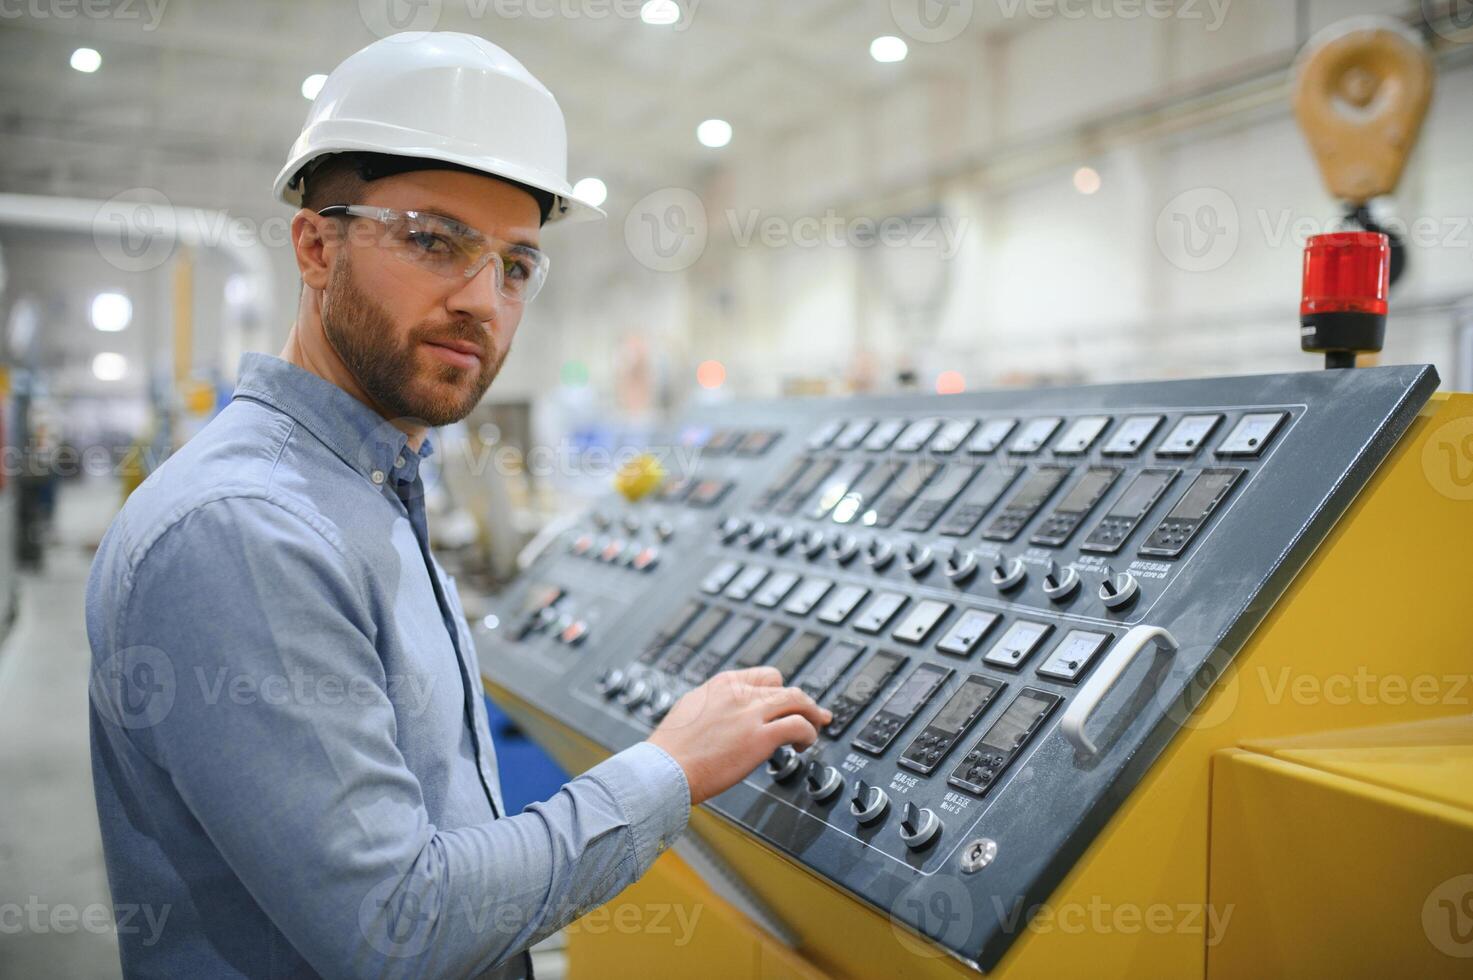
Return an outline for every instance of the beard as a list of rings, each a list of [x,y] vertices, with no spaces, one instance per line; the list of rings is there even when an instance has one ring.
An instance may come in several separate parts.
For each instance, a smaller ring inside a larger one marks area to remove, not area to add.
[[[389,419],[407,419],[435,427],[463,420],[474,409],[498,373],[505,355],[498,354],[483,325],[472,320],[417,324],[401,339],[399,329],[387,312],[359,287],[346,254],[334,264],[321,306],[321,319],[327,340],[367,396]],[[438,362],[422,368],[421,344],[426,341],[465,341],[475,345],[480,353],[479,370]]]

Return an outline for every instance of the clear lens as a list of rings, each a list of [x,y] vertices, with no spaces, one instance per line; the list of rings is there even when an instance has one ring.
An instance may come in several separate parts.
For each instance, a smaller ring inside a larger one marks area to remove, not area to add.
[[[544,253],[522,246],[496,243],[475,230],[434,214],[355,205],[341,208],[348,214],[372,219],[382,225],[384,234],[381,244],[402,260],[448,279],[471,279],[489,264],[495,263],[498,292],[509,300],[523,304],[535,297],[545,280],[550,262]]]

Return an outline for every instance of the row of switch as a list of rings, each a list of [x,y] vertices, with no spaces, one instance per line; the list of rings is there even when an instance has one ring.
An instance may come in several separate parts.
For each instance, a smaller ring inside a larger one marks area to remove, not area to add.
[[[569,553],[577,557],[586,557],[614,566],[626,567],[643,572],[651,572],[658,564],[661,556],[659,547],[652,544],[615,537],[596,535],[585,531],[577,534],[569,544]]]
[[[835,419],[824,425],[807,439],[808,450],[822,449],[917,452],[928,447],[932,453],[953,453],[965,443],[968,454],[994,453],[1012,435],[1005,451],[1021,456],[1040,452],[1065,423],[1062,416],[1045,416],[1024,420],[1001,418],[988,420],[924,418],[917,420]],[[1288,416],[1287,411],[1246,412],[1213,452],[1219,457],[1250,458],[1260,455]],[[1224,419],[1222,413],[1195,413],[1182,416],[1154,452],[1159,457],[1193,457]],[[1154,414],[1125,417],[1100,452],[1107,456],[1126,457],[1138,455],[1164,421],[1164,415]],[[1092,415],[1073,418],[1051,449],[1056,455],[1071,456],[1086,453],[1114,421],[1109,415]]]
[[[803,756],[790,746],[781,746],[769,759],[766,765],[767,772],[777,782],[785,784],[804,772],[804,790],[811,799],[820,804],[828,803],[836,798],[846,784],[836,768],[816,760],[805,762]],[[932,845],[939,837],[943,827],[942,820],[931,810],[906,801],[897,829],[902,840],[911,849],[920,850]],[[862,826],[871,826],[885,820],[890,807],[889,797],[880,787],[871,785],[861,779],[855,779],[849,797],[849,814]]]
[[[614,667],[604,671],[596,681],[596,688],[605,698],[619,704],[632,714],[638,714],[651,723],[658,724],[666,715],[678,697],[678,693],[670,688],[669,680],[652,671],[643,671],[633,667],[627,669]]]
[[[896,561],[914,579],[923,580],[937,567],[949,581],[961,587],[976,578],[985,565],[989,584],[1002,596],[1015,599],[1030,577],[1029,565],[1020,558],[1000,552],[995,556],[983,556],[974,550],[950,545],[930,545],[911,540],[897,554],[892,544],[879,536],[872,537],[862,546],[850,535],[837,535],[830,539],[821,530],[806,532],[801,553],[810,562],[826,555],[843,567],[862,554],[864,563],[879,573]],[[1141,592],[1138,580],[1129,571],[1115,572],[1109,565],[1103,566],[1094,590],[1101,603],[1111,610],[1121,610],[1133,603]],[[1049,601],[1060,606],[1071,602],[1080,592],[1082,579],[1077,569],[1050,559],[1043,565],[1039,577],[1040,588]],[[720,564],[702,583],[702,589],[709,594],[721,593],[745,567],[740,562],[729,560]],[[760,582],[742,577],[736,593],[727,597],[745,601]],[[758,574],[752,570],[763,566],[747,566],[749,576]]]

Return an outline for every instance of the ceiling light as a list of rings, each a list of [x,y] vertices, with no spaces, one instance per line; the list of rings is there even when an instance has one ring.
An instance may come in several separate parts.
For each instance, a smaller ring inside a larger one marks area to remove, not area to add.
[[[596,177],[586,177],[577,181],[573,188],[573,196],[595,207],[602,205],[607,198],[607,188],[604,182]]]
[[[93,48],[83,47],[75,50],[70,57],[70,66],[77,71],[84,73],[92,73],[97,71],[101,64],[101,57],[99,52]]]
[[[1073,179],[1073,186],[1080,194],[1091,195],[1098,191],[1102,185],[1102,181],[1098,172],[1090,167],[1081,167],[1074,172]]]
[[[98,331],[113,332],[124,330],[131,323],[132,305],[128,297],[120,293],[105,292],[97,295],[92,302],[90,312],[92,324]]]
[[[673,0],[647,0],[642,6],[640,12],[641,19],[645,24],[655,26],[669,26],[677,23],[680,19],[681,11],[678,3]]]
[[[904,60],[908,53],[908,46],[901,38],[893,36],[880,36],[871,41],[870,50],[871,57],[877,62],[884,63],[896,63]]]
[[[315,99],[320,92],[328,76],[319,73],[310,75],[302,82],[301,89],[301,93],[303,97],[310,101]]]
[[[92,362],[92,370],[95,377],[100,380],[107,381],[113,381],[120,380],[127,372],[127,360],[122,354],[111,352],[104,352],[96,355]]]
[[[697,126],[697,137],[702,145],[713,148],[723,147],[729,143],[732,137],[732,127],[727,121],[720,119],[707,119]]]

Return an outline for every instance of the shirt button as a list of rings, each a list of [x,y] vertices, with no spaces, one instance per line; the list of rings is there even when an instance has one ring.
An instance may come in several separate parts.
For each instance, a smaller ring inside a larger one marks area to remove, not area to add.
[[[385,473],[381,470],[374,470],[371,474],[371,479],[374,484],[379,485],[383,484],[385,480]]]
[[[396,458],[395,465],[399,467],[403,467],[406,463],[405,457],[401,455]]]

